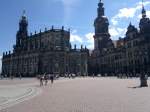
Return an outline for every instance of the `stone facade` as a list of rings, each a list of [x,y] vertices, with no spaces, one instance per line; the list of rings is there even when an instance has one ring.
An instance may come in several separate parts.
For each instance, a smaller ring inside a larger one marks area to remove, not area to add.
[[[46,73],[51,74],[58,74],[61,76],[63,76],[67,74],[76,74],[82,76],[83,74],[83,76],[87,75],[88,71],[87,67],[89,51],[86,47],[81,46],[81,49],[77,49],[76,46],[72,49],[71,47],[70,38],[70,31],[65,31],[63,26],[62,29],[54,29],[53,25],[52,28],[48,31],[45,27],[45,31],[43,32],[40,31],[40,33],[35,32],[34,36],[31,33],[29,37],[28,32],[28,23],[27,18],[24,13],[19,23],[19,31],[17,32],[16,39],[16,43],[14,47],[12,54],[10,51],[8,52],[3,53],[2,66],[2,74],[9,76],[13,75],[18,76],[21,74],[23,76],[29,77],[39,75],[37,74],[42,74]]]
[[[109,32],[109,21],[105,15],[104,3],[100,0],[97,11],[97,17],[94,22],[95,32],[94,38],[94,42],[95,48],[89,56],[89,50],[85,47],[81,46],[81,49],[76,49],[76,44],[72,50],[70,40],[70,31],[66,31],[63,26],[61,29],[56,29],[52,26],[50,30],[45,29],[44,32],[37,33],[28,35],[28,22],[26,17],[24,14],[22,17],[19,24],[19,30],[16,36],[16,43],[14,46],[13,53],[9,52],[3,53],[2,66],[2,73],[9,75],[7,76],[13,75],[17,75],[21,74],[24,76],[34,76],[37,74],[49,73],[52,74],[58,74],[63,77],[66,74],[75,74],[79,76],[91,75],[95,74],[96,75],[101,74],[102,76],[106,75],[115,76],[119,74],[124,74],[130,76],[137,76],[137,74],[150,74],[150,19],[146,15],[146,11],[143,5],[142,10],[142,17],[139,24],[139,30],[134,26],[130,23],[127,29],[126,36],[116,41],[113,41]]]
[[[89,60],[89,65],[92,69],[93,70],[89,69],[89,73],[95,74],[95,75],[99,74],[103,75],[107,74],[108,75],[127,74],[132,76],[136,76],[137,74],[146,73],[150,73],[150,24],[150,20],[146,15],[146,11],[143,5],[142,10],[142,17],[140,21],[139,27],[140,31],[136,28],[130,23],[127,29],[127,31],[125,37],[118,40],[114,42],[114,41],[110,39],[110,35],[108,29],[109,23],[107,18],[104,14],[104,9],[102,1],[100,0],[99,4],[98,5],[98,16],[95,21],[94,23],[95,31],[94,39],[95,43],[95,47],[93,51]]]

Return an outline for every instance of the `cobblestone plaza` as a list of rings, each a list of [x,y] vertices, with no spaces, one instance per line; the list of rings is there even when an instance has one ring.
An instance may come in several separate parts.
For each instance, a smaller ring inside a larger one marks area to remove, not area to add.
[[[62,79],[55,81],[54,85],[48,84],[48,86],[40,87],[38,80],[32,79],[23,79],[20,81],[19,79],[9,80],[0,80],[0,106],[1,112],[149,112],[150,110],[150,88],[136,88],[139,84],[139,79],[119,79],[113,78],[107,77],[109,78],[86,78],[66,79]],[[12,91],[10,95],[9,93],[10,89]],[[150,81],[147,82],[150,83]]]

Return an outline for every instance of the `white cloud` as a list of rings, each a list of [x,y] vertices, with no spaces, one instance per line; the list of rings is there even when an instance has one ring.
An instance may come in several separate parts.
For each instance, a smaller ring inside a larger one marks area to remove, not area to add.
[[[77,30],[74,30],[71,32],[70,39],[71,42],[76,42],[81,44],[82,42],[83,44],[83,38],[76,33],[78,33]]]
[[[118,25],[119,18],[120,19],[125,18],[129,19],[127,18],[133,18],[135,15],[137,10],[141,8],[137,7],[134,7],[136,8],[123,8],[119,10],[118,14],[113,17],[112,17],[111,21],[113,25]]]
[[[147,17],[150,18],[150,10],[146,12]]]
[[[120,28],[120,24],[122,24],[122,26],[121,27],[127,27],[123,25],[125,24],[121,22],[124,21],[131,21],[131,20],[135,21],[139,21],[140,17],[141,19],[141,15],[142,14],[138,15],[138,12],[142,10],[142,2],[138,2],[132,7],[128,7],[130,8],[125,7],[119,10],[118,13],[111,18],[111,22],[112,24],[109,30],[111,35],[111,37],[113,40],[117,40],[120,36],[121,37],[125,36],[125,34],[127,30],[127,28],[121,28]],[[150,1],[145,1],[144,4],[145,7],[149,5],[150,5]],[[150,17],[150,11],[147,11],[147,16]]]
[[[85,35],[87,42],[88,45],[87,46],[88,49],[94,49],[94,37],[93,39],[94,33],[89,33]]]
[[[118,20],[117,22],[116,18],[112,18],[111,21],[113,25],[118,25]]]
[[[72,44],[74,44],[79,45],[76,47],[80,47],[78,46],[81,45],[87,46],[88,49],[93,49],[94,47],[94,38],[93,37],[94,33],[87,33],[82,36],[79,35],[77,31],[78,30],[73,30],[71,34],[71,36],[70,40]]]
[[[111,27],[109,31],[111,35],[112,36],[114,37],[119,35],[119,34],[115,27],[112,28]]]
[[[73,30],[72,33],[73,34],[77,33],[77,30]]]
[[[114,26],[110,27],[109,31],[111,35],[112,40],[117,40],[119,38],[117,37],[121,37],[124,36],[127,30],[126,28],[119,28],[117,27]]]
[[[82,43],[83,42],[82,37],[78,36],[80,35],[75,34],[71,34],[70,42],[71,40],[71,42],[75,42]]]
[[[137,10],[137,8],[122,8],[124,9],[120,9],[118,15],[116,15],[116,18],[124,18],[122,17],[129,18],[133,18]]]
[[[120,19],[124,18],[129,19],[130,18],[134,18],[136,14],[136,12],[142,8],[142,2],[137,2],[139,3],[135,3],[137,4],[133,7],[127,8],[123,8],[119,10],[118,14],[117,14],[113,17],[112,17],[111,21],[113,25],[117,25],[119,20]],[[144,1],[144,6],[146,6],[150,4],[150,1],[146,1],[145,3]]]
[[[146,14],[149,19],[150,17],[150,11],[146,11]],[[138,15],[138,19],[139,19],[143,16],[141,15],[142,14]]]

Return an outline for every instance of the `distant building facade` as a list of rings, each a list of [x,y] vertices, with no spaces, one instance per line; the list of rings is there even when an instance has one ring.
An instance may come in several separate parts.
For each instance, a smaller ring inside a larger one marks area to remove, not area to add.
[[[31,33],[29,37],[28,32],[28,23],[27,18],[24,13],[19,23],[19,31],[17,32],[16,39],[16,44],[15,44],[13,49],[13,53],[9,52],[7,52],[3,53],[2,64],[2,74],[9,76],[13,75],[18,76],[21,74],[22,76],[29,77],[35,76],[39,74],[45,74],[43,73],[52,74],[57,74],[61,76],[63,76],[69,74],[75,74],[81,76],[86,76],[88,73],[88,58],[89,52],[87,48],[82,46],[81,45],[81,49],[77,49],[75,44],[75,48],[71,48],[70,37],[70,31],[65,31],[63,26],[62,29],[54,29],[53,25],[52,28],[48,31],[45,27],[45,31],[43,32],[40,31],[40,33],[35,32],[34,36]]]
[[[24,76],[34,76],[38,74],[48,73],[51,74],[58,74],[63,77],[66,74],[75,74],[80,76],[91,75],[96,75],[101,74],[102,76],[106,75],[115,76],[119,74],[124,74],[132,76],[136,76],[138,74],[146,74],[146,73],[150,74],[150,19],[146,15],[146,11],[143,5],[142,10],[142,17],[139,24],[139,30],[134,26],[130,23],[127,29],[126,34],[124,38],[120,38],[116,42],[111,39],[111,35],[109,32],[109,21],[105,14],[105,10],[104,5],[101,0],[99,1],[97,12],[97,17],[94,22],[95,31],[94,40],[94,49],[89,56],[89,50],[85,47],[81,46],[81,49],[77,49],[75,44],[74,48],[71,48],[70,39],[70,31],[65,31],[63,26],[62,29],[56,29],[52,26],[50,30],[45,29],[44,32],[37,33],[28,35],[28,22],[26,17],[24,14],[22,17],[19,24],[19,30],[16,36],[16,43],[14,46],[13,53],[9,52],[3,53],[2,64],[2,74],[13,75],[19,76],[17,75],[21,74]]]
[[[139,24],[139,30],[136,28],[130,23],[127,29],[127,30],[126,34],[124,38],[118,38],[120,39],[115,42],[111,40],[110,35],[108,30],[109,26],[109,22],[107,18],[104,13],[104,5],[101,0],[100,1],[98,5],[98,16],[95,21],[94,24],[95,29],[94,42],[95,47],[90,57],[89,58],[89,68],[91,68],[88,73],[97,75],[98,74],[105,75],[105,74],[109,75],[126,74],[133,76],[136,76],[137,74],[146,73],[150,73],[150,24],[150,20],[146,15],[146,11],[143,5],[142,10],[142,17]]]

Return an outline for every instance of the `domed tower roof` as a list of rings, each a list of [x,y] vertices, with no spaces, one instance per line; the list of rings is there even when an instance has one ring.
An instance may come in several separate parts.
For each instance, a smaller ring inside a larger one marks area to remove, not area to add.
[[[134,27],[136,26],[132,25],[131,21],[128,27],[128,31],[132,31],[137,29]]]
[[[132,25],[131,21],[127,29],[127,33],[125,34],[127,34],[131,32],[137,32],[137,28],[133,25]]]
[[[97,17],[94,22],[95,32],[97,34],[104,33],[108,33],[108,29],[109,23],[108,19],[105,15],[105,11],[104,4],[102,1],[103,0],[100,0],[98,4],[97,13]]]

